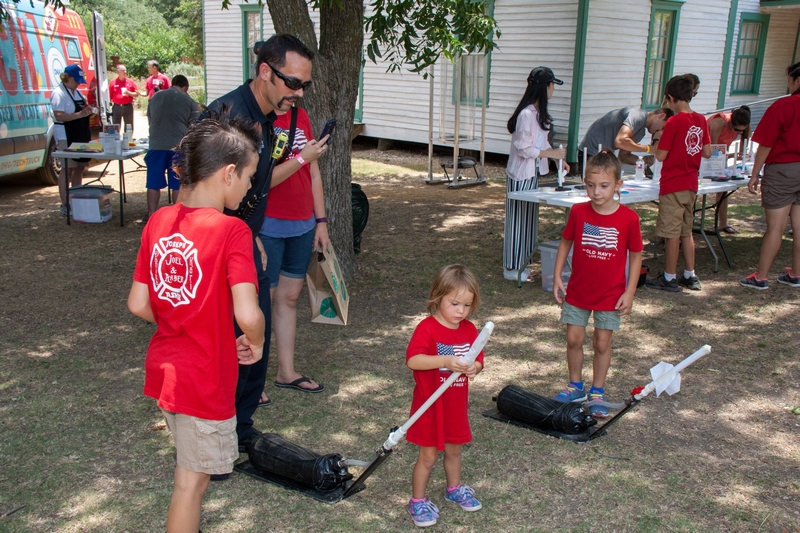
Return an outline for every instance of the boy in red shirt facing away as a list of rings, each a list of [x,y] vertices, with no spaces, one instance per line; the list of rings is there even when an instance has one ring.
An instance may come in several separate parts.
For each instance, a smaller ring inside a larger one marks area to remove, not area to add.
[[[571,210],[564,230],[555,261],[553,293],[558,303],[562,305],[561,322],[567,324],[567,359],[570,383],[553,399],[560,402],[581,402],[587,399],[582,376],[584,357],[583,348],[589,316],[594,314],[594,352],[592,386],[589,392],[589,411],[595,418],[607,418],[608,407],[594,403],[605,401],[604,386],[611,359],[611,338],[614,330],[618,330],[621,323],[620,316],[630,313],[641,268],[643,246],[639,218],[635,211],[619,203],[619,190],[622,184],[620,163],[613,153],[605,149],[587,161],[585,184],[590,202],[575,205]],[[567,291],[562,280],[562,272],[570,250],[574,244],[572,271]],[[628,259],[630,276],[626,282],[625,266]]]
[[[692,233],[695,201],[698,188],[698,177],[701,158],[709,158],[711,154],[710,139],[707,122],[704,116],[691,110],[689,105],[694,93],[693,82],[686,76],[676,76],[668,81],[665,88],[665,94],[668,106],[675,114],[667,122],[657,145],[655,157],[663,162],[660,184],[659,208],[656,230],[656,236],[665,238],[665,272],[660,276],[645,283],[649,288],[679,293],[682,285],[692,290],[701,290],[701,284],[695,273],[695,248]],[[681,246],[684,260],[684,273],[678,280],[677,271],[678,256]]]
[[[144,228],[128,305],[132,313],[158,326],[145,356],[145,394],[156,399],[175,441],[177,456],[173,493],[166,523],[168,533],[198,533],[202,499],[212,474],[229,474],[238,456],[235,399],[239,364],[250,365],[261,359],[264,341],[264,318],[257,301],[258,283],[254,263],[251,231],[242,220],[222,214],[223,208],[236,209],[247,191],[257,165],[261,134],[259,126],[222,115],[219,119],[208,118],[192,125],[178,146],[176,168],[182,183],[181,203],[157,210]],[[236,340],[233,327],[234,316],[244,334]]]

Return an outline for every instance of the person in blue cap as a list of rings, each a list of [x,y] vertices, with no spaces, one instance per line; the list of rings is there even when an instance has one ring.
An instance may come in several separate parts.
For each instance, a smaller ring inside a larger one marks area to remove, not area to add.
[[[60,75],[61,84],[54,89],[51,96],[51,106],[54,118],[53,135],[54,142],[69,145],[73,143],[87,142],[91,141],[90,118],[94,111],[88,104],[85,98],[77,89],[79,85],[87,83],[81,65],[73,64],[66,67]],[[69,183],[73,186],[78,186],[82,184],[82,176],[89,158],[68,160],[68,165],[64,165],[59,175],[59,191],[61,199],[60,214],[66,216],[68,213],[66,204],[67,174],[69,174]]]

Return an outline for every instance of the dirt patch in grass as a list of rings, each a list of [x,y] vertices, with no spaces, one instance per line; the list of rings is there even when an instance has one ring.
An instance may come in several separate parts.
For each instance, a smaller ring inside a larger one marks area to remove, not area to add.
[[[519,288],[502,278],[501,257],[505,187],[502,163],[491,162],[487,185],[455,190],[425,184],[426,153],[356,146],[353,177],[370,199],[370,216],[355,277],[348,286],[353,297],[347,328],[310,324],[306,295],[301,296],[296,368],[325,384],[325,394],[309,395],[268,386],[273,405],[258,410],[255,425],[317,451],[368,460],[391,428],[407,418],[413,380],[403,355],[414,325],[425,316],[425,302],[434,271],[446,263],[459,261],[471,267],[481,280],[483,304],[474,322],[494,321],[497,327],[487,349],[487,370],[471,384],[470,414],[475,441],[464,449],[463,476],[485,505],[479,513],[464,513],[443,500],[444,476],[439,463],[429,485],[429,496],[441,508],[440,529],[451,531],[799,531],[800,472],[799,417],[789,410],[800,405],[797,320],[798,290],[773,282],[778,270],[790,261],[790,235],[775,263],[771,290],[760,292],[739,287],[737,279],[753,271],[764,220],[754,198],[741,191],[733,197],[730,217],[741,232],[725,239],[735,267],[722,263],[716,275],[704,244],[697,243],[698,271],[704,290],[674,294],[638,291],[633,312],[616,335],[607,389],[610,400],[622,400],[634,386],[646,383],[650,367],[662,360],[675,363],[707,342],[714,352],[685,371],[683,388],[676,397],[649,397],[603,437],[588,445],[577,445],[481,417],[496,393],[506,384],[517,384],[545,395],[554,394],[566,381],[564,328],[558,323],[559,309],[537,281]],[[129,174],[125,227],[120,228],[117,202],[113,219],[104,225],[67,224],[57,213],[57,192],[25,176],[0,181],[0,514],[24,504],[24,508],[0,520],[1,532],[163,531],[174,465],[174,448],[153,401],[141,395],[143,358],[153,327],[128,314],[125,304],[146,209],[143,172]],[[408,531],[414,528],[405,510],[416,449],[403,442],[358,495],[333,507],[239,475],[210,487],[203,505],[204,532]],[[638,206],[646,241],[654,238],[654,207]],[[544,226],[552,229],[564,219],[562,210],[543,208]],[[654,273],[663,267],[648,247],[644,257]],[[586,379],[591,376],[591,345],[587,343]],[[275,379],[274,360],[266,383]]]

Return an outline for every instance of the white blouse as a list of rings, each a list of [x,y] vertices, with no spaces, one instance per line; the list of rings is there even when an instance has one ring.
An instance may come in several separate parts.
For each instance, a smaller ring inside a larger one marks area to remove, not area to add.
[[[73,100],[84,100],[84,105],[86,105],[85,98],[78,90],[72,91],[67,88],[61,82],[53,91],[51,97],[51,111],[59,111],[67,113],[76,113],[76,107]],[[59,124],[53,124],[53,137],[56,141],[61,140],[66,140],[66,133],[63,125]],[[58,122],[55,118],[53,122]]]
[[[512,135],[511,145],[507,169],[507,176],[516,181],[530,179],[536,175],[536,163],[541,150],[551,149],[551,147],[547,139],[548,131],[542,129],[538,122],[538,112],[533,105],[529,105],[521,111],[517,118],[516,130]],[[539,174],[545,174],[549,172],[548,159],[544,157],[539,159]]]

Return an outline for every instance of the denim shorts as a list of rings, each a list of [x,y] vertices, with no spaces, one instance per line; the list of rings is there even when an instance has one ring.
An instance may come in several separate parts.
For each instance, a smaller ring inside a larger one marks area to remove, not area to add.
[[[620,316],[617,311],[593,311],[580,308],[564,302],[562,306],[561,322],[571,325],[586,327],[588,323],[589,316],[594,312],[594,328],[614,331],[619,330],[621,322]]]
[[[147,168],[146,189],[158,190],[163,189],[167,186],[167,181],[165,177],[165,172],[169,177],[169,188],[177,191],[180,187],[180,182],[177,175],[172,168],[173,159],[175,152],[168,150],[149,150],[144,158]]]
[[[259,234],[267,256],[267,272],[270,282],[270,288],[274,288],[278,285],[279,275],[291,278],[300,279],[304,278],[307,270],[314,240],[315,228],[302,235],[294,237],[282,238],[270,237],[263,234]]]

